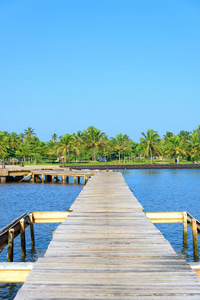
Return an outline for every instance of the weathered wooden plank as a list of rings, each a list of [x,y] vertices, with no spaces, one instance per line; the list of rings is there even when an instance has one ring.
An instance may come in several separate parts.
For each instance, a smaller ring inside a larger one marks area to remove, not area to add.
[[[55,231],[53,239],[48,248],[44,258],[40,258],[35,264],[24,285],[16,296],[16,300],[63,299],[147,299],[162,299],[200,299],[200,282],[196,273],[182,257],[177,256],[169,243],[150,221],[144,213],[142,207],[130,191],[121,174],[116,172],[110,173],[99,173],[90,179],[72,206],[73,211],[68,217]],[[175,215],[178,220],[180,215]]]

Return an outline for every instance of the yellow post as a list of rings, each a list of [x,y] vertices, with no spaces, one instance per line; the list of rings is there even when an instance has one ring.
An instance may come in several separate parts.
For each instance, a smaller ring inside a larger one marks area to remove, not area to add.
[[[7,257],[7,261],[9,262],[13,262],[13,255],[14,239],[14,229],[10,229],[8,232],[8,242]]]
[[[33,224],[34,222],[32,213],[30,213],[29,215],[30,227],[31,239],[31,243],[32,249],[35,245],[35,244],[34,229]]]
[[[54,183],[54,175],[52,175],[52,183]]]
[[[24,219],[21,219],[20,222],[20,227],[21,243],[21,257],[24,258],[26,257],[26,249],[25,234],[25,223]]]
[[[183,212],[183,244],[187,244],[187,212]]]
[[[76,184],[76,178],[78,177],[74,176],[74,184]]]
[[[62,182],[65,183],[66,183],[66,176],[64,174],[62,177]]]
[[[193,245],[194,259],[197,260],[198,260],[199,256],[198,245],[197,230],[197,228],[196,219],[193,218],[191,222],[192,227],[193,241]]]
[[[44,174],[42,174],[42,183],[44,183]]]

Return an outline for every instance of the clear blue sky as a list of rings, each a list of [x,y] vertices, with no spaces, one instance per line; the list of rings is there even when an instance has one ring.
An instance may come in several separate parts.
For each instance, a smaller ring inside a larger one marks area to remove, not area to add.
[[[194,0],[82,0],[0,0],[0,131],[14,131],[19,133],[29,126],[33,127],[39,138],[48,141],[53,133],[61,135],[67,132],[72,133],[92,125],[112,136],[120,132],[128,134],[134,141],[138,141],[141,136],[141,132],[151,128],[158,131],[161,136],[167,131],[171,131],[177,134],[181,129],[191,131],[200,124],[200,0]]]

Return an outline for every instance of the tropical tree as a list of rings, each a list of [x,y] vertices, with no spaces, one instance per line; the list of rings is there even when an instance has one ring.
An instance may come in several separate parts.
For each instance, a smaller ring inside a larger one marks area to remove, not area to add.
[[[56,133],[55,133],[50,137],[52,137],[52,141],[55,142],[56,142],[58,137]]]
[[[187,131],[181,130],[179,134],[177,135],[179,136],[182,141],[183,139],[183,142],[188,142],[189,140],[189,139],[191,132]]]
[[[26,158],[29,157],[30,157],[30,144],[26,143],[21,143],[16,150],[15,154],[20,157],[24,159],[23,160],[24,162]]]
[[[130,142],[128,135],[124,134],[124,135],[121,133],[119,133],[114,136],[116,137],[111,139],[113,140],[115,149],[118,153],[119,160],[119,164],[120,164],[121,158],[121,151],[127,150],[127,148],[131,145],[128,145],[129,140]]]
[[[36,135],[33,128],[31,127],[26,127],[28,128],[24,130],[24,135],[27,141],[29,141],[34,137],[32,136],[36,136]]]
[[[9,143],[12,149],[13,150],[18,147],[18,146],[20,142],[20,137],[14,132],[13,132],[9,134]]]
[[[91,126],[87,128],[88,129],[84,131],[83,135],[83,139],[85,144],[85,148],[88,149],[93,149],[93,160],[96,161],[96,153],[99,148],[104,144],[104,139],[105,133],[101,132],[102,131],[92,126]]]
[[[73,147],[73,142],[74,140],[72,135],[68,133],[67,134],[63,134],[65,135],[60,137],[60,141],[58,142],[57,151],[58,154],[62,154],[64,156],[64,160],[66,163],[67,153],[69,156],[69,154]]]
[[[3,159],[9,156],[9,136],[7,132],[0,132],[0,158],[4,158]]]
[[[152,129],[148,129],[147,133],[146,134],[143,132],[141,133],[143,137],[141,138],[140,139],[141,148],[142,148],[140,156],[144,156],[149,157],[149,155],[151,159],[151,163],[152,165],[152,160],[153,154],[160,155],[161,153],[161,140],[159,135],[157,131],[155,131]]]
[[[200,156],[200,136],[196,130],[193,130],[193,131],[190,136],[189,139],[188,147],[189,153],[194,160],[198,161]]]
[[[166,147],[165,153],[166,157],[175,157],[177,162],[178,164],[179,162],[179,157],[182,156],[184,157],[186,154],[185,148],[185,144],[183,140],[177,135],[175,135],[169,139],[167,144]]]
[[[163,139],[166,141],[170,139],[168,138],[171,138],[174,134],[172,132],[168,131],[166,131],[166,133],[163,137]]]

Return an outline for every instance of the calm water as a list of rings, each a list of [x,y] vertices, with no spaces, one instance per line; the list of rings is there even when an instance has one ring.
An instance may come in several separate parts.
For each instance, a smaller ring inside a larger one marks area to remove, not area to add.
[[[146,212],[165,211],[187,211],[199,220],[200,218],[200,170],[129,170],[122,172],[128,185],[132,189],[134,194],[143,206]],[[83,185],[46,184],[31,184],[27,183],[21,184],[0,184],[0,204],[1,210],[0,229],[11,221],[25,212],[48,210],[50,211],[58,210],[62,211],[68,209],[74,201],[82,189]],[[29,226],[26,230],[26,234],[27,254],[26,261],[34,261],[43,256],[52,238],[52,233],[59,224],[34,224],[36,245],[35,249],[31,249]],[[193,261],[192,234],[190,228],[188,228],[188,244],[185,248],[182,243],[182,224],[157,224],[156,226],[170,242],[177,253],[185,256],[188,261]],[[22,284],[0,284],[0,299],[13,299]],[[15,238],[14,261],[21,261],[20,252],[20,237]],[[0,261],[6,261],[6,254],[7,249],[4,249],[0,255]]]

